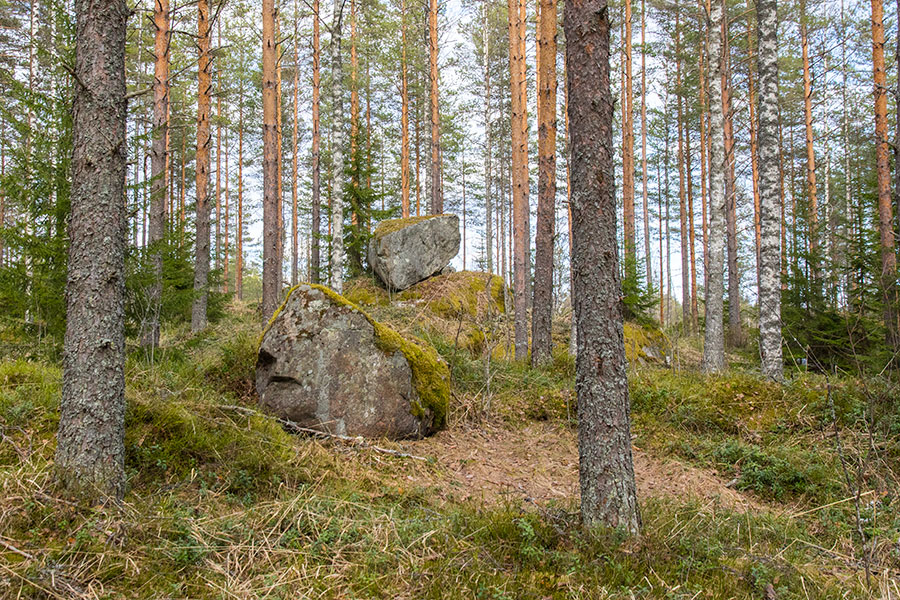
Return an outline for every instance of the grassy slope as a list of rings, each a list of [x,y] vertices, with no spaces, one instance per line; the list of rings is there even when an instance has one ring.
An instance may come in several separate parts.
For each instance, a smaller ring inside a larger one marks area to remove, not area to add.
[[[807,375],[782,390],[744,374],[712,379],[648,368],[631,374],[636,444],[648,452],[670,455],[717,472],[773,510],[734,513],[687,498],[658,498],[642,501],[644,533],[628,541],[611,532],[581,533],[572,502],[541,506],[515,501],[493,506],[442,502],[428,489],[399,487],[409,461],[359,448],[290,436],[269,420],[235,411],[229,405],[251,405],[256,327],[251,313],[240,311],[198,338],[171,333],[154,365],[136,354],[128,364],[127,463],[130,489],[123,507],[78,507],[54,497],[52,463],[59,385],[59,369],[48,363],[5,361],[0,371],[0,597],[217,598],[606,598],[766,598],[865,598],[853,501],[806,512],[852,495],[834,452],[832,404],[854,484],[857,463],[871,440],[878,454],[867,454],[863,482],[862,517],[876,587],[900,567],[896,543],[900,526],[892,467],[896,466],[898,419],[874,392],[867,396],[854,381],[836,382],[829,401],[824,380]],[[485,418],[512,430],[532,419],[572,425],[571,360],[559,355],[553,367],[540,371],[499,361],[492,364],[492,414],[483,416],[484,366],[447,338],[431,338],[452,367],[456,400],[450,426],[470,426]],[[873,415],[870,438],[863,435],[864,419]]]

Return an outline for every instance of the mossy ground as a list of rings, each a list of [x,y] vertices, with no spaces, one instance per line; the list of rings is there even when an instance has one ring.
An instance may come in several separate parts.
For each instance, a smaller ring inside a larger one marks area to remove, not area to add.
[[[643,534],[629,540],[611,531],[584,532],[577,523],[575,498],[536,503],[511,493],[504,502],[447,501],[438,493],[445,480],[440,465],[381,454],[363,448],[289,435],[269,419],[236,411],[231,406],[251,406],[257,322],[254,311],[240,310],[199,337],[170,331],[153,363],[138,351],[128,360],[127,495],[122,506],[88,507],[58,498],[51,480],[60,373],[57,363],[41,359],[0,361],[0,598],[684,598],[758,599],[896,598],[900,564],[900,511],[897,506],[900,417],[889,383],[802,375],[783,388],[741,372],[715,378],[654,368],[631,370],[635,443],[646,452],[677,457],[734,484],[763,508],[742,512],[683,496],[642,497]],[[491,408],[486,413],[484,363],[450,339],[427,334],[451,367],[455,398],[449,417],[450,427],[477,429],[488,424],[515,434],[536,420],[572,428],[577,409],[572,388],[573,362],[564,351],[554,355],[554,363],[541,370],[503,361],[490,362]],[[834,438],[836,423],[854,482],[843,480]],[[858,538],[853,497],[857,484],[864,494],[861,504],[865,552]],[[410,470],[432,475],[434,485],[410,484]],[[869,562],[873,587],[865,588],[864,563]]]
[[[372,234],[374,240],[394,232],[398,231],[414,224],[434,218],[442,215],[425,215],[414,217],[385,220],[378,225]]]

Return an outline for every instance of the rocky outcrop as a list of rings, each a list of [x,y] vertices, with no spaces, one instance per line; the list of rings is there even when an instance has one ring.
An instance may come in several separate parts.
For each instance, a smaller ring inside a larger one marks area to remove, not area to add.
[[[422,437],[444,427],[450,393],[448,368],[431,346],[421,340],[405,337],[379,323],[346,299],[325,287],[301,284],[292,290],[263,333],[259,348],[256,375],[256,385],[262,407],[273,414],[306,427],[343,435],[401,439]]]
[[[396,291],[403,290],[442,271],[460,250],[459,218],[455,215],[446,214],[384,221],[376,229],[370,242],[368,252],[368,262],[376,274],[389,290]]]

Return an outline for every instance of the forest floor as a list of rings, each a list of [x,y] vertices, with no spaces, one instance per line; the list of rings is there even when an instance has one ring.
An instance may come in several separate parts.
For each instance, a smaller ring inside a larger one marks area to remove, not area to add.
[[[197,337],[180,328],[169,328],[153,361],[135,347],[127,364],[126,465],[129,488],[123,505],[84,506],[59,497],[52,483],[60,372],[55,348],[32,346],[16,332],[0,332],[0,506],[0,598],[480,598],[511,599],[579,598],[900,599],[900,416],[895,387],[887,381],[793,373],[785,387],[767,383],[738,362],[727,375],[706,378],[681,359],[677,368],[636,359],[630,373],[635,469],[643,526],[640,536],[628,538],[615,531],[584,531],[578,521],[578,460],[572,361],[563,351],[543,370],[509,362],[495,348],[486,373],[483,356],[465,346],[461,317],[424,318],[422,302],[376,303],[368,309],[394,326],[430,339],[451,367],[454,399],[448,429],[424,441],[351,443],[290,435],[271,419],[255,412],[254,371],[258,321],[250,307],[234,304],[222,320]],[[684,339],[678,356],[692,357],[694,340]]]

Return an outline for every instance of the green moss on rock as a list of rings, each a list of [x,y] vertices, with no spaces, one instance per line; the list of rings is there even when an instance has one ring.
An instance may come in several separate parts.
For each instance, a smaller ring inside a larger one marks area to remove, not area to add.
[[[504,313],[504,283],[501,277],[480,272],[460,271],[431,278],[414,286],[400,295],[400,300],[425,300],[429,309],[440,317],[457,320],[460,315],[475,319],[482,317],[487,305],[484,294],[486,285],[490,279],[490,295],[492,302],[490,310],[495,313]]]
[[[300,284],[289,291],[284,302],[276,311],[260,337],[260,341],[286,305],[294,291],[304,285],[323,293],[336,304],[348,307],[365,317],[374,329],[376,346],[386,353],[401,352],[409,363],[412,373],[413,384],[418,397],[418,402],[411,402],[411,414],[421,419],[425,417],[426,409],[430,411],[433,417],[432,428],[436,430],[445,427],[450,397],[450,377],[449,368],[430,344],[412,336],[405,337],[379,322],[356,304],[327,287],[315,284]]]
[[[372,235],[373,239],[376,239],[403,229],[407,227],[442,215],[427,215],[423,216],[386,220],[381,222],[376,228]]]

